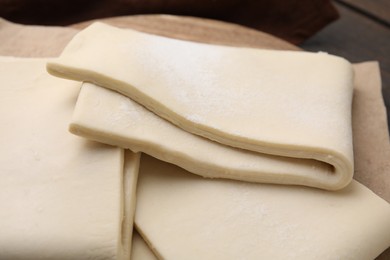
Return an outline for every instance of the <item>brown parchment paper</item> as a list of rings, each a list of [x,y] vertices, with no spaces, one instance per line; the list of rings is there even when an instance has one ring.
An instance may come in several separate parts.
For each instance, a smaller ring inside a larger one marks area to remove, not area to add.
[[[381,91],[381,84],[379,66],[377,62],[365,62],[358,64],[354,64],[355,80],[353,106],[353,129],[354,139],[355,173],[354,178],[369,188],[385,200],[390,202],[390,146],[386,112]],[[123,17],[102,20],[111,24],[135,29],[148,32],[154,32],[167,36],[204,42],[230,45],[293,50],[299,50],[295,46],[269,35],[242,27],[214,21],[191,18],[182,18],[160,15],[147,15],[149,16]],[[54,57],[60,54],[67,42],[78,32],[77,28],[84,28],[88,23],[77,25],[73,28],[63,27],[23,26],[0,19],[0,55],[7,56],[30,57]],[[388,249],[377,259],[390,259],[390,249]]]
[[[372,190],[378,195],[390,203],[390,150],[389,135],[387,123],[386,111],[381,90],[381,83],[379,65],[377,62],[366,62],[354,65],[355,75],[355,81],[353,101],[353,124],[355,167],[354,178]]]

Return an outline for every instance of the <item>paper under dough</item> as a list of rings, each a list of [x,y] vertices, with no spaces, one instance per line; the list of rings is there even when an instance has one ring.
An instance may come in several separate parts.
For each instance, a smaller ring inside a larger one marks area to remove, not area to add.
[[[340,176],[335,183],[331,184],[331,189],[340,189],[350,182],[353,172],[353,161],[351,123],[352,71],[350,63],[341,58],[321,53],[317,54],[300,52],[264,50],[211,45],[184,41],[147,34],[131,30],[120,29],[99,23],[95,23],[75,36],[65,49],[59,58],[48,63],[48,71],[54,75],[67,78],[91,82],[123,93],[162,117],[188,131],[231,146],[268,154],[274,154],[283,156],[314,159],[328,163],[334,167],[334,174]],[[325,170],[324,175],[333,174]]]
[[[142,235],[153,247],[160,259],[262,259],[339,259],[373,259],[390,245],[390,205],[355,180],[342,191],[332,192],[303,187],[259,184],[222,180],[200,178],[179,168],[148,156],[142,155],[137,193],[137,202],[135,224]]]
[[[0,122],[1,126],[0,149],[0,259],[128,259],[130,252],[130,238],[133,222],[134,204],[124,205],[123,201],[134,200],[134,190],[138,169],[139,154],[126,153],[126,163],[124,167],[123,149],[112,147],[84,140],[69,133],[67,128],[80,86],[80,83],[58,79],[48,75],[45,69],[46,59],[29,59],[0,57]],[[128,194],[124,200],[124,193]]]
[[[160,159],[177,165],[191,172],[207,177],[218,177],[251,181],[290,184],[298,184],[329,189],[342,178],[338,174],[326,174],[326,166],[331,173],[328,165],[318,161],[289,158],[282,160],[276,156],[262,154],[226,146],[202,137],[186,132],[161,118],[125,96],[107,89],[99,87],[90,83],[84,83],[81,88],[70,125],[71,132],[93,140],[130,149],[137,152],[141,151]]]

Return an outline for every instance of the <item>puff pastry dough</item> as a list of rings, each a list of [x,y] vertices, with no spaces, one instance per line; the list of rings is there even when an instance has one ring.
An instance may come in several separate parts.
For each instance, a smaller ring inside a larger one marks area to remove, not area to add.
[[[227,145],[261,153],[278,155],[282,161],[286,158],[302,158],[321,161],[331,166],[323,167],[322,179],[329,181],[323,188],[339,189],[347,185],[353,177],[353,160],[351,126],[352,66],[344,59],[322,53],[311,53],[265,50],[220,46],[183,41],[143,33],[127,29],[120,29],[99,23],[95,23],[75,36],[65,49],[59,58],[48,63],[48,70],[51,74],[72,79],[93,82],[126,95],[155,113],[187,131]]]
[[[137,228],[162,259],[324,259],[349,259],[360,260],[373,259],[390,246],[390,205],[355,180],[342,191],[332,192],[303,187],[260,184],[222,180],[200,178],[180,168],[145,155],[142,155],[137,193],[137,203],[135,221]]]
[[[47,74],[45,69],[46,59],[26,59],[1,57],[0,62],[0,122],[1,126],[0,149],[0,259],[128,259],[130,255],[131,236],[133,220],[135,187],[138,171],[139,155],[127,152],[125,166],[122,149],[84,140],[69,133],[67,128],[80,87],[79,83],[55,78]]]
[[[144,240],[135,229],[133,233],[132,244],[132,248],[130,260],[157,260],[157,258],[153,253]]]
[[[277,156],[268,155],[230,147],[184,131],[171,123],[161,118],[130,99],[116,92],[88,83],[83,83],[70,124],[70,131],[75,134],[104,143],[130,149],[136,152],[141,151],[160,159],[177,165],[191,172],[206,177],[217,177],[250,181],[255,182],[263,182],[304,185],[330,189],[338,176],[331,174],[324,174],[327,166],[330,173],[329,165],[317,161],[292,158],[286,158],[282,160]]]

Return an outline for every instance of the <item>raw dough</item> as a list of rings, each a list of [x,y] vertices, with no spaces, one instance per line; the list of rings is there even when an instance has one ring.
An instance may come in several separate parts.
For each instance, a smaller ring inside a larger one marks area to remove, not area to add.
[[[122,218],[121,235],[121,244],[123,247],[124,255],[123,259],[128,259],[131,254],[131,249],[138,246],[132,246],[133,229],[134,217],[135,210],[136,204],[136,189],[138,177],[138,173],[140,160],[140,153],[134,153],[130,151],[125,151],[124,159],[123,178],[122,182],[123,188],[123,206],[124,210]]]
[[[373,259],[390,245],[390,205],[355,180],[342,191],[332,192],[303,187],[259,184],[222,180],[200,178],[179,168],[148,156],[142,155],[137,193],[137,202],[135,224],[142,235],[162,259],[300,259],[345,259],[362,260]]]
[[[120,29],[99,23],[95,23],[75,36],[65,49],[59,58],[48,63],[48,71],[54,75],[84,81],[90,81],[125,94],[162,117],[190,132],[201,135],[224,144],[263,153],[283,156],[314,159],[328,163],[334,167],[335,174],[342,177],[332,185],[332,189],[340,189],[350,182],[353,172],[353,162],[351,122],[352,76],[351,65],[346,60],[331,55],[286,51],[278,51],[220,46],[190,42],[151,35],[131,30]]]
[[[207,177],[218,177],[258,182],[265,182],[289,184],[298,184],[328,189],[332,189],[336,183],[343,179],[340,175],[332,174],[329,165],[315,160],[311,160],[291,158],[285,158],[253,152],[226,146],[202,137],[186,132],[156,115],[130,99],[120,94],[90,83],[84,83],[81,88],[70,125],[70,131],[78,135],[97,141],[137,151],[142,151],[162,160],[175,164],[191,172]]]
[[[156,256],[153,253],[141,236],[140,236],[136,230],[135,229],[133,233],[132,244],[132,248],[130,260],[157,260]]]
[[[127,162],[134,162],[134,165],[126,164],[124,177],[123,153],[122,149],[84,140],[69,133],[67,128],[80,86],[80,83],[58,79],[48,75],[45,69],[46,59],[30,59],[3,57],[0,60],[0,122],[1,126],[0,149],[0,259],[125,259],[129,257],[130,239],[134,207],[123,205],[123,193],[132,195],[135,191],[123,190],[122,186],[125,181],[125,188],[134,188],[137,175],[139,155],[127,153]],[[130,231],[122,233],[122,224],[124,229]],[[135,199],[128,197],[125,201]]]

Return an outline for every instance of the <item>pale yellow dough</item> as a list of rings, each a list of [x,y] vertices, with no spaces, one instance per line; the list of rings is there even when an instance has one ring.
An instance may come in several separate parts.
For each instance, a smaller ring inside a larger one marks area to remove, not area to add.
[[[267,154],[281,155],[280,161],[286,157],[292,157],[314,159],[332,165],[325,168],[320,179],[329,181],[323,188],[339,189],[345,186],[351,181],[353,172],[353,161],[351,123],[352,71],[351,64],[341,58],[321,53],[312,53],[265,50],[220,46],[183,41],[143,33],[127,29],[120,29],[99,23],[95,23],[75,36],[65,49],[59,58],[49,62],[47,68],[51,74],[72,79],[91,82],[120,92],[146,107],[160,116],[189,132],[200,135],[227,145]],[[338,175],[334,179],[327,175]],[[275,183],[280,175],[275,175]]]
[[[258,182],[265,182],[289,184],[296,184],[331,189],[336,182],[340,181],[341,176],[334,174],[326,174],[326,166],[331,171],[328,165],[318,161],[292,158],[285,158],[253,152],[226,146],[202,137],[186,132],[156,115],[130,99],[120,94],[90,83],[84,83],[81,88],[70,125],[71,132],[93,140],[130,149],[137,152],[142,151],[162,160],[175,164],[191,172],[207,177],[218,177]]]
[[[342,191],[332,192],[303,187],[259,184],[222,180],[200,178],[178,167],[142,154],[139,180],[137,190],[137,202],[135,224],[142,235],[154,249],[159,258],[172,260],[209,259],[284,259],[322,259],[364,260],[373,259],[390,246],[390,205],[355,180]]]
[[[132,241],[134,241],[133,226],[134,220],[134,216],[136,204],[136,190],[137,184],[140,159],[141,153],[134,153],[130,151],[125,151],[124,159],[123,176],[122,182],[123,194],[123,199],[122,203],[123,207],[122,219],[121,228],[121,244],[123,248],[123,252],[122,256],[118,256],[117,259],[129,259],[132,253],[132,249],[137,248],[139,243],[136,245],[132,245]]]
[[[48,71],[54,75],[67,78],[93,82],[120,92],[130,97],[162,117],[188,131],[231,146],[268,154],[274,154],[287,157],[310,158],[332,165],[322,166],[322,173],[317,179],[317,183],[310,183],[307,177],[297,176],[290,178],[290,183],[298,183],[330,189],[339,189],[351,182],[353,171],[353,162],[351,122],[352,76],[351,65],[344,59],[329,55],[286,51],[274,51],[210,45],[166,38],[147,34],[127,29],[120,29],[99,23],[95,23],[75,36],[65,49],[59,58],[48,63]],[[264,181],[269,173],[265,172],[253,177],[235,175],[236,179],[250,179],[254,181]],[[274,183],[280,183],[286,173],[272,176]],[[318,178],[325,183],[319,185]]]
[[[135,188],[138,172],[139,155],[126,153],[126,165],[122,149],[84,140],[69,133],[67,128],[80,87],[80,83],[59,79],[48,75],[45,69],[46,59],[29,59],[0,57],[0,123],[1,127],[0,148],[0,259],[128,259],[130,255],[131,235],[133,221]]]
[[[138,233],[136,230],[134,230],[132,240],[132,248],[130,260],[157,260],[157,258],[153,253],[144,240]]]

